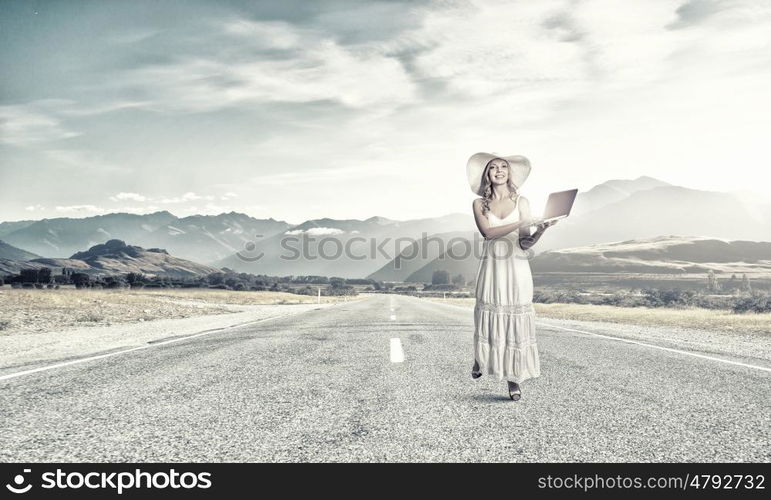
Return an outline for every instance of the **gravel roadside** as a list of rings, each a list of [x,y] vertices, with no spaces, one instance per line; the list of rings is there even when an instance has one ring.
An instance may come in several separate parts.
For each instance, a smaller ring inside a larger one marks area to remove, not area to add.
[[[212,329],[226,328],[256,321],[298,314],[311,310],[333,306],[334,304],[328,304],[236,305],[218,305],[218,309],[225,308],[231,312],[182,318],[153,320],[154,321],[75,328],[70,328],[23,335],[0,335],[0,375],[21,371],[53,363],[134,347],[168,338],[190,335]]]
[[[554,325],[558,327],[584,331],[592,333],[653,344],[665,347],[718,355],[725,355],[747,359],[757,364],[771,368],[771,336],[760,332],[715,331],[691,328],[667,326],[666,327],[641,325],[545,318],[537,317],[538,325]],[[443,306],[468,310],[471,315],[474,305],[460,305],[434,302]]]

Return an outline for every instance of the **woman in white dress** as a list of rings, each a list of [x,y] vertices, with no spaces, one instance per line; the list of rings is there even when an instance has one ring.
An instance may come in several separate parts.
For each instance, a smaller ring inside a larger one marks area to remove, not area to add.
[[[479,378],[485,373],[499,380],[507,380],[510,399],[517,401],[521,398],[520,382],[540,376],[540,366],[535,331],[535,313],[533,307],[533,283],[527,250],[534,245],[553,222],[538,225],[536,231],[531,235],[531,217],[529,201],[518,192],[531,171],[530,162],[523,156],[498,156],[486,153],[477,153],[468,160],[467,171],[472,190],[481,197],[473,201],[473,211],[478,229],[485,239],[477,275],[476,290],[473,378]]]

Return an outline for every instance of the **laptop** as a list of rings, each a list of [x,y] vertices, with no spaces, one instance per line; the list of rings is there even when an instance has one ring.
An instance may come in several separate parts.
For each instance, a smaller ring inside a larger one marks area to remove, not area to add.
[[[564,191],[552,193],[549,195],[543,217],[531,220],[531,225],[536,225],[564,218],[569,215],[576,197],[578,190],[573,189]]]

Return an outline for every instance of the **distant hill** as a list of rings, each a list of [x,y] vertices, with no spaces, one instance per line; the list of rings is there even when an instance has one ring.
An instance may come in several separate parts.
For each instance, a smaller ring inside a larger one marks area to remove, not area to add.
[[[616,242],[544,252],[533,259],[530,264],[534,272],[594,272],[665,273],[704,273],[710,270],[723,273],[771,272],[771,242],[729,241],[698,237],[663,236],[657,238]]]
[[[771,242],[730,241],[699,237],[664,236],[655,238],[606,243],[587,246],[547,251],[536,256],[530,261],[532,272],[572,272],[669,274],[690,273],[705,273],[711,270],[720,273],[771,273]],[[434,270],[446,270],[452,275],[462,274],[467,281],[475,278],[479,263],[477,257],[461,260],[447,258],[435,260],[408,276],[404,281],[415,282],[430,282]]]
[[[146,235],[177,218],[169,212],[164,211],[145,215],[117,213],[78,219],[72,218],[62,218],[44,219],[25,226],[7,234],[3,238],[6,242],[33,252],[45,257],[65,257],[81,250],[113,238],[117,238],[137,242],[143,242]]]
[[[9,260],[15,260],[24,261],[29,260],[40,257],[40,256],[22,249],[18,248],[0,240],[0,259]]]
[[[571,215],[546,232],[534,248],[536,253],[563,248],[573,248],[613,241],[640,240],[654,238],[667,234],[683,234],[717,240],[771,241],[771,205],[744,198],[736,194],[696,190],[667,184],[652,178],[641,177],[632,181],[609,181],[579,195]],[[405,261],[387,263],[371,276],[386,281],[428,281],[435,269],[442,269],[454,274],[463,274],[467,281],[475,275],[478,262],[478,253],[465,259],[454,259],[434,255],[435,263],[417,260],[405,265]],[[472,231],[465,238],[471,242],[477,233]]]
[[[420,239],[411,242],[397,257],[383,265],[378,270],[367,276],[368,279],[397,282],[407,281],[409,277],[436,259],[444,257],[447,249],[454,241],[463,242],[473,242],[475,232],[469,231],[458,231],[456,232],[434,234],[424,240]],[[444,263],[446,270],[451,271],[457,270],[449,258]],[[461,256],[467,250],[463,244],[459,244],[457,255]],[[467,281],[473,277],[464,275]]]
[[[278,234],[290,228],[290,224],[272,219],[257,219],[241,213],[231,212],[217,215],[195,215],[174,220],[158,228],[141,240],[141,244],[156,246],[168,249],[172,254],[202,262],[211,263],[227,257],[243,249],[247,245],[264,238]]]
[[[348,278],[368,277],[385,281],[424,280],[440,264],[470,280],[478,263],[478,253],[471,255],[468,263],[444,256],[435,244],[428,244],[426,253],[421,249],[421,238],[443,237],[459,245],[468,245],[478,233],[469,209],[468,213],[401,221],[378,217],[363,220],[320,218],[293,225],[274,219],[257,219],[235,212],[209,216],[195,215],[180,219],[167,211],[144,215],[114,214],[78,219],[61,218],[0,224],[0,231],[9,231],[1,238],[7,243],[45,257],[63,257],[110,239],[128,241],[145,248],[165,248],[172,255],[202,263],[257,274],[338,276]],[[646,176],[629,180],[610,180],[578,194],[572,215],[547,231],[534,249],[536,253],[557,249],[581,247],[607,242],[656,238],[662,235],[689,235],[724,240],[771,241],[771,203],[740,194],[697,190],[674,185]],[[415,250],[420,251],[417,259],[404,258]]]
[[[31,220],[25,220],[23,221],[18,221],[0,222],[0,238],[12,232],[28,226],[36,222],[37,221]]]
[[[180,219],[167,211],[143,215],[116,213],[79,219],[67,218],[46,219],[20,225],[6,234],[3,239],[10,244],[27,249],[45,257],[63,257],[110,239],[130,241],[145,247],[156,247],[165,248],[175,255],[202,262],[210,262],[221,259],[239,250],[247,243],[257,239],[257,235],[270,236],[291,227],[287,223],[271,219],[263,220],[234,212],[211,216],[194,215]]]
[[[401,221],[396,221],[378,217],[362,220],[353,219],[341,220],[326,218],[307,221],[284,232],[259,241],[248,251],[214,263],[218,267],[226,267],[239,271],[257,274],[286,275],[310,275],[337,276],[347,278],[360,278],[370,275],[389,262],[403,249],[424,235],[428,238],[437,233],[455,232],[474,228],[473,216],[464,214],[452,214],[442,217]]]
[[[575,247],[610,241],[649,238],[670,234],[682,234],[723,239],[738,239],[754,241],[771,241],[771,205],[761,206],[755,203],[750,203],[733,194],[698,190],[677,186],[664,186],[635,192],[623,199],[587,212],[574,214],[547,231],[536,249],[542,251],[550,249]]]
[[[433,272],[437,270],[447,271],[451,277],[455,276],[459,274],[463,276],[465,282],[469,282],[476,278],[476,274],[479,266],[479,261],[483,247],[483,239],[474,239],[474,234],[470,233],[465,242],[458,241],[453,244],[448,241],[447,245],[448,249],[432,261],[422,266],[407,276],[403,281],[410,282],[418,282],[431,283]]]
[[[602,207],[622,200],[637,192],[660,187],[671,186],[670,184],[648,176],[641,176],[636,179],[630,180],[609,180],[593,187],[585,192],[580,192],[577,197],[571,212],[573,217],[598,209]]]
[[[32,261],[28,261],[5,259],[0,259],[0,278],[6,275],[18,274],[21,270],[21,269],[51,267],[40,263]]]
[[[60,272],[62,268],[68,268],[78,272],[84,272],[90,274],[121,274],[133,272],[140,273],[150,276],[161,276],[175,278],[185,278],[205,275],[218,271],[218,269],[169,255],[166,250],[155,248],[145,249],[141,247],[129,245],[120,240],[115,239],[94,246],[85,251],[75,253],[69,258],[37,258],[25,262],[4,260],[0,262],[0,271],[10,274],[18,273],[20,269],[32,267],[48,267],[53,268]]]

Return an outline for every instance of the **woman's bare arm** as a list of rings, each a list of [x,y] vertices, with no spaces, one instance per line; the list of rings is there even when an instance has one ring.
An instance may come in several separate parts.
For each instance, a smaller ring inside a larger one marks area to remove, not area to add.
[[[490,226],[488,219],[482,212],[482,199],[475,199],[472,206],[476,224],[481,234],[487,239],[492,239],[502,237],[523,226],[527,222],[520,221],[500,226]]]
[[[519,232],[519,244],[522,249],[526,250],[534,246],[544,233],[546,228],[556,223],[556,221],[552,221],[544,224],[539,224],[535,233],[531,234],[531,225],[524,225]],[[532,220],[529,202],[526,198],[520,196],[520,219],[524,221],[528,221]]]

